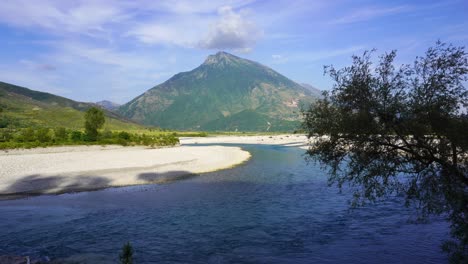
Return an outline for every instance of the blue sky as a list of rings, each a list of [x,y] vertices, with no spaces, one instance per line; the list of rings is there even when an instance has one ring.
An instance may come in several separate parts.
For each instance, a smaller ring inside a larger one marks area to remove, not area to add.
[[[50,92],[81,101],[98,101],[104,99],[125,103],[152,87],[166,80],[178,72],[191,70],[201,64],[208,55],[223,50],[267,65],[295,81],[307,83],[326,90],[332,86],[331,80],[323,74],[323,65],[345,66],[351,63],[351,54],[361,54],[365,49],[377,48],[377,54],[394,49],[398,50],[397,63],[409,63],[439,39],[460,46],[468,46],[468,0],[426,1],[347,1],[277,0],[273,1],[233,0],[210,1],[206,0],[157,1],[149,0],[78,0],[74,1],[52,0],[1,0],[0,5],[0,80],[38,90]]]

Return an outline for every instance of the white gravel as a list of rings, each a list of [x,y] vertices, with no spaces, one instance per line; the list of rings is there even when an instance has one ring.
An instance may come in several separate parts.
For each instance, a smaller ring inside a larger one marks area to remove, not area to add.
[[[7,152],[0,152],[0,195],[13,194],[57,193],[61,192],[96,189],[114,186],[121,186],[164,182],[173,180],[178,177],[190,174],[196,174],[228,168],[242,163],[250,158],[250,153],[237,147],[207,146],[182,146],[170,148],[152,149],[144,147],[94,146],[74,146],[72,147],[59,147],[24,150],[11,150]]]
[[[308,143],[309,141],[305,135],[295,134],[285,134],[283,135],[261,136],[227,136],[205,137],[201,137],[181,138],[182,144],[219,144],[223,143],[230,144],[257,144],[274,145],[278,145],[290,147],[299,147],[307,150]]]

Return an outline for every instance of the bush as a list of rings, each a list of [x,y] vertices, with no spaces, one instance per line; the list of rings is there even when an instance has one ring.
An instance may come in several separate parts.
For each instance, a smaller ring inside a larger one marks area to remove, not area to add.
[[[12,132],[10,130],[4,129],[2,130],[0,130],[0,142],[5,142],[10,141],[13,137]]]
[[[113,134],[111,130],[107,129],[103,131],[103,134],[102,132],[99,139],[101,140],[105,139],[108,140],[106,139],[111,139],[113,138]]]
[[[10,125],[10,120],[8,118],[4,117],[0,117],[0,128],[4,128],[8,127],[9,123]]]
[[[31,142],[36,140],[35,134],[35,130],[34,132],[33,128],[26,128],[21,131],[21,134],[19,138],[19,141],[26,142]]]
[[[83,137],[83,133],[80,131],[72,131],[71,134],[71,139],[73,142],[77,142],[82,141]]]
[[[55,129],[54,130],[54,136],[56,140],[61,142],[66,141],[67,141],[68,137],[68,134],[66,129],[62,127],[60,127]]]
[[[47,128],[39,128],[35,133],[36,137],[39,142],[50,142],[52,138],[50,134],[49,133],[49,129]]]
[[[125,264],[132,264],[133,262],[133,249],[130,243],[131,242],[128,242],[123,246],[122,251],[119,256],[120,262],[120,263]]]
[[[131,137],[129,133],[127,132],[121,131],[123,132],[119,132],[118,137],[118,138],[123,139],[127,141],[130,140],[130,136]]]

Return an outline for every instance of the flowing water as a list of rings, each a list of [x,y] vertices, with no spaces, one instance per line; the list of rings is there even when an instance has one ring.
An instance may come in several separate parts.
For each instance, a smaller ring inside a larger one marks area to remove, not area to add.
[[[251,160],[237,168],[181,179],[165,185],[151,185],[108,189],[99,191],[36,197],[0,202],[0,255],[25,255],[55,259],[74,259],[83,263],[117,263],[121,246],[129,240],[135,251],[135,263],[447,263],[447,256],[440,250],[440,245],[448,236],[448,224],[441,219],[432,219],[428,224],[416,224],[410,220],[415,218],[414,210],[403,207],[401,200],[395,199],[353,210],[349,210],[349,194],[327,186],[326,175],[316,164],[306,164],[302,155],[304,151],[297,148],[278,146],[244,145],[243,148],[251,152],[253,156]]]

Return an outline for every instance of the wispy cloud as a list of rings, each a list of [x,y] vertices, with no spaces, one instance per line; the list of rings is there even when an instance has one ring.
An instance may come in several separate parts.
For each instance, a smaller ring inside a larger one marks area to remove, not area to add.
[[[311,63],[313,62],[322,61],[332,58],[340,56],[350,56],[358,52],[366,49],[366,47],[362,45],[358,45],[354,46],[340,48],[320,50],[321,51],[307,52],[300,51],[298,52],[291,52],[286,55],[280,55],[276,54],[271,56],[273,61],[271,62],[274,64],[282,64],[287,62],[298,61],[303,61]]]
[[[69,33],[96,36],[103,33],[108,25],[121,22],[129,17],[125,12],[125,9],[118,5],[112,5],[103,1],[78,1],[74,2],[62,1],[53,1],[49,0],[37,1],[18,0],[12,1],[0,1],[0,21],[16,27],[25,27],[25,28],[46,30],[55,34],[64,34]]]
[[[404,12],[412,11],[412,7],[405,5],[400,6],[390,7],[361,7],[352,11],[352,12],[341,17],[330,21],[330,24],[349,24],[358,22],[365,21],[381,17],[388,16]]]
[[[185,16],[167,18],[163,20],[160,19],[148,22],[140,23],[136,25],[125,34],[125,36],[132,37],[144,44],[153,45],[174,45],[184,47],[195,47],[197,42],[203,34],[203,29],[208,28],[211,20],[210,18],[201,17],[197,15]],[[187,30],[187,28],[191,28],[191,30]]]

